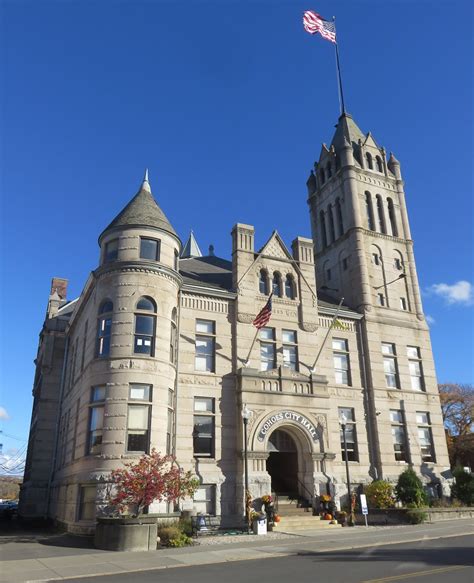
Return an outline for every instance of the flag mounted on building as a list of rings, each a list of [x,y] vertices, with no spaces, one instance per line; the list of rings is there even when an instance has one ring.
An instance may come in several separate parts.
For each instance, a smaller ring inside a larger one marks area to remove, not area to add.
[[[266,304],[258,314],[253,321],[253,325],[258,329],[264,327],[269,321],[271,317],[272,313],[272,298],[273,292],[269,298]]]
[[[336,44],[336,28],[334,22],[324,20],[320,15],[313,11],[309,10],[303,14],[303,24],[306,31],[311,34],[315,34],[319,33],[322,37]]]

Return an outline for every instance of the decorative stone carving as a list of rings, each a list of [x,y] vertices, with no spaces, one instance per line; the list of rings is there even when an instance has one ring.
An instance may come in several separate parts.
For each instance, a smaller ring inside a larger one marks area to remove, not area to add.
[[[252,323],[255,318],[255,314],[244,313],[242,312],[238,312],[237,314],[237,318],[239,322],[244,323]]]
[[[308,322],[303,322],[302,325],[303,330],[307,332],[314,332],[317,330],[318,326],[316,323]]]

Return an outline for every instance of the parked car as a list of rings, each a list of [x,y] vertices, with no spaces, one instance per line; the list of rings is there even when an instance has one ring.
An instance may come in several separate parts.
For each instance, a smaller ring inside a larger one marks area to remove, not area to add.
[[[9,519],[17,515],[18,509],[18,501],[5,501],[0,504],[0,518]]]

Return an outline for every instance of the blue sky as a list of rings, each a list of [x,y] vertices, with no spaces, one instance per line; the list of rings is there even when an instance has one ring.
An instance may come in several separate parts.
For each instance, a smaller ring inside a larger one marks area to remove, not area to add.
[[[29,427],[34,360],[52,276],[69,278],[69,298],[78,296],[90,270],[97,266],[99,233],[137,191],[145,167],[149,167],[154,196],[184,240],[192,227],[203,251],[212,243],[219,256],[230,257],[230,230],[237,221],[256,226],[256,243],[261,245],[275,227],[288,244],[297,235],[310,236],[305,181],[323,142],[329,142],[339,115],[333,44],[303,32],[302,12],[309,7],[337,20],[347,108],[364,132],[371,130],[376,140],[401,161],[425,311],[432,320],[432,338],[439,380],[473,383],[473,269],[472,136],[473,118],[472,61],[473,15],[470,1],[274,1],[79,1],[3,1],[1,6],[2,236],[2,368],[0,410],[4,449],[10,455],[25,443]]]

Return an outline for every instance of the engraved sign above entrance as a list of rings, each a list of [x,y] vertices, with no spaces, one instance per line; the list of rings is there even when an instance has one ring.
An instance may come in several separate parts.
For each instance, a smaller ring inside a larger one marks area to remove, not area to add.
[[[257,436],[258,441],[263,442],[273,425],[282,421],[288,421],[301,426],[308,432],[314,442],[317,442],[320,436],[316,428],[305,416],[290,410],[283,410],[273,414],[264,420]]]

